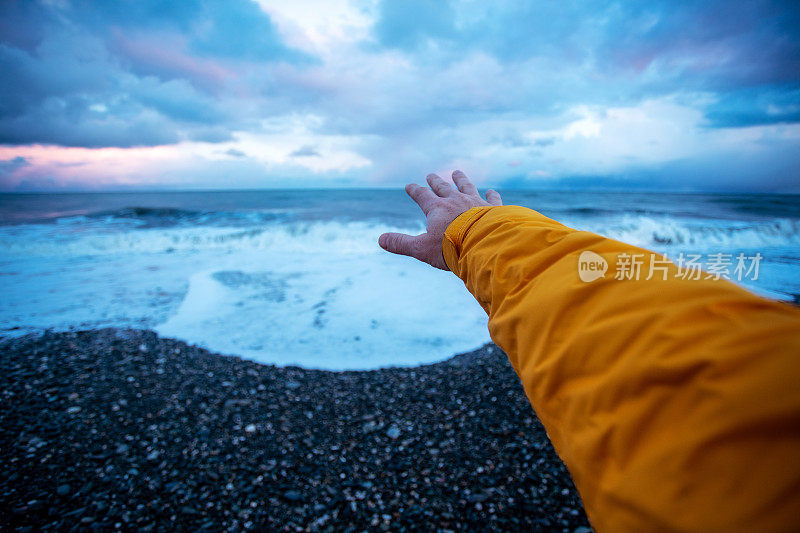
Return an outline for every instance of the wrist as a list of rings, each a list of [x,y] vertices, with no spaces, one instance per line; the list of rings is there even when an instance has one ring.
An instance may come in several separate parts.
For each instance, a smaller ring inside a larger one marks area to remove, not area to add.
[[[496,206],[479,206],[468,209],[455,218],[448,226],[444,233],[442,241],[442,253],[446,266],[457,275],[459,275],[457,266],[463,240],[471,226],[485,214]]]

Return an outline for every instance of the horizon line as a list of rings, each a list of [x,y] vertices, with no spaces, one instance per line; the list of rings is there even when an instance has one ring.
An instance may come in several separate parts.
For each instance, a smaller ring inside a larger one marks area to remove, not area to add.
[[[145,193],[208,193],[212,192],[223,193],[248,192],[305,191],[403,191],[403,186],[351,186],[321,187],[317,186],[305,187],[295,187],[193,188],[124,188],[78,189],[26,190],[0,190],[0,195],[47,195],[70,194],[122,194]],[[513,187],[490,186],[477,188],[482,191],[489,189],[512,192],[554,192],[635,193],[695,194],[740,195],[776,195],[795,196],[800,195],[800,191],[757,191],[742,189],[729,190],[713,189],[678,189],[656,188],[565,187],[561,188],[552,187]]]

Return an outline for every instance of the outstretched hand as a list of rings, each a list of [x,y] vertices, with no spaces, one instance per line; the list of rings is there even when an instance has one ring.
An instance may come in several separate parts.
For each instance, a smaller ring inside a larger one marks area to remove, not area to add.
[[[482,206],[501,206],[502,202],[499,193],[491,189],[487,190],[485,201],[479,194],[477,189],[462,171],[455,170],[451,176],[456,187],[435,174],[429,174],[426,179],[431,188],[421,187],[415,184],[410,184],[405,187],[406,192],[419,206],[427,218],[427,232],[416,236],[399,233],[383,233],[379,239],[379,246],[392,253],[410,256],[443,270],[449,270],[444,260],[442,249],[443,235],[450,223],[462,213],[473,207]]]

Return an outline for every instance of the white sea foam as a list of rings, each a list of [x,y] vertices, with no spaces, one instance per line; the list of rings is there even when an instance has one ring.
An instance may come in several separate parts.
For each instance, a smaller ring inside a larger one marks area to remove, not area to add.
[[[157,329],[162,335],[191,339],[219,351],[238,354],[263,361],[317,368],[348,369],[424,363],[440,360],[460,351],[465,351],[488,341],[485,313],[465,290],[459,280],[421,264],[377,254],[357,257],[343,255],[322,257],[310,264],[307,257],[291,256],[272,263],[269,270],[255,262],[240,265],[238,270],[205,270],[191,276],[188,293],[177,312]],[[234,268],[230,261],[223,268]]]
[[[64,228],[50,225],[8,226],[0,228],[0,258],[68,256],[93,256],[123,253],[164,253],[210,251],[224,252],[263,251],[294,253],[317,253],[328,250],[344,253],[366,253],[375,251],[375,236],[385,231],[395,231],[399,228],[385,224],[364,221],[348,222],[302,222],[243,227],[224,227],[204,226],[119,230],[105,224],[79,225],[73,231],[65,232]],[[744,249],[771,246],[800,246],[800,222],[786,219],[758,222],[683,220],[668,217],[624,216],[612,220],[564,221],[568,225],[596,232],[615,239],[646,247],[680,246],[698,248]],[[420,224],[417,231],[424,231]]]
[[[11,226],[0,228],[0,258],[70,256],[96,256],[126,253],[166,253],[214,251],[218,252],[261,251],[293,253],[317,253],[328,250],[343,253],[366,253],[375,251],[377,235],[385,231],[399,231],[395,226],[365,222],[309,222],[278,224],[248,227],[224,227],[204,226],[142,229],[125,231],[111,231],[104,225],[67,233],[48,225],[29,226],[25,227]]]
[[[659,224],[656,220],[648,223],[658,226],[653,229],[651,239],[657,242],[672,245],[695,245],[703,247],[719,246],[723,248],[756,248],[764,246],[788,246],[800,244],[800,224],[796,221],[781,219],[774,221],[759,223],[751,223],[743,222],[733,225],[728,224],[702,225],[696,223],[691,225],[669,224]]]
[[[21,332],[31,328],[116,325],[154,328],[161,334],[200,344],[216,351],[240,355],[266,363],[295,364],[313,368],[354,369],[433,362],[488,342],[486,315],[456,277],[406,258],[391,256],[377,247],[377,237],[384,231],[400,229],[393,226],[363,222],[329,222],[247,228],[206,227],[139,229],[104,233],[102,229],[84,230],[66,235],[46,226],[3,228],[1,269],[8,274],[0,279],[6,297],[0,305],[0,324],[6,327],[22,326]]]
[[[294,364],[316,368],[349,369],[416,364],[441,360],[489,341],[484,312],[456,277],[407,258],[392,256],[377,247],[377,237],[383,232],[409,229],[372,221],[302,221],[262,223],[254,216],[252,225],[228,226],[193,224],[152,227],[114,217],[74,217],[61,224],[0,226],[0,327],[21,332],[43,328],[92,327],[111,325],[155,328],[161,334],[267,363]],[[775,297],[795,280],[800,228],[796,220],[782,219],[744,222],[631,215],[564,220],[567,224],[652,249],[690,249],[726,252],[747,249],[771,250],[788,261],[777,260],[761,270],[763,278],[754,288]]]
[[[639,246],[651,248],[676,247],[691,247],[696,249],[717,248],[722,252],[731,249],[745,249],[775,246],[793,246],[800,245],[800,221],[781,219],[759,222],[727,221],[694,219],[686,220],[669,217],[654,218],[656,217],[626,215],[609,220],[594,220],[589,224],[576,224],[583,229],[587,229],[618,240]]]

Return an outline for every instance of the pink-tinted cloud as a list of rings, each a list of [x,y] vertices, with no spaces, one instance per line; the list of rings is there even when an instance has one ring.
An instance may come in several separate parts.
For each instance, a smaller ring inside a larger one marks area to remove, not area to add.
[[[158,166],[172,165],[182,157],[175,146],[138,147],[134,148],[97,148],[65,147],[50,145],[30,145],[26,146],[0,146],[0,161],[24,160],[27,164],[15,166],[0,176],[0,190],[13,190],[26,185],[34,189],[36,184],[45,182],[57,188],[98,188],[110,186],[135,185],[142,174],[146,174]]]
[[[187,53],[187,41],[185,37],[175,33],[144,34],[134,36],[116,27],[112,29],[109,45],[122,60],[127,60],[133,70],[143,74],[155,75],[164,79],[186,79],[198,88],[217,93],[226,83],[237,75],[232,68],[222,65],[219,61],[195,57]]]

